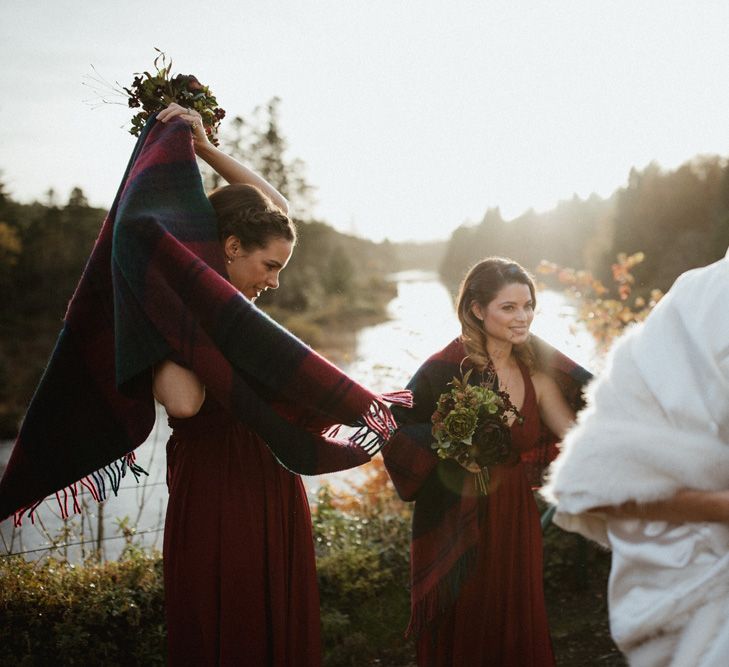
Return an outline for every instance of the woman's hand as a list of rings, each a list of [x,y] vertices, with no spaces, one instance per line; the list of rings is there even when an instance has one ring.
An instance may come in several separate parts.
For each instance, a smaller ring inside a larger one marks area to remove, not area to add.
[[[187,122],[192,129],[194,142],[196,150],[201,146],[203,146],[209,142],[200,114],[195,110],[186,108],[176,103],[171,103],[170,105],[158,113],[157,119],[163,122],[167,122],[173,118],[178,117]]]
[[[472,473],[478,473],[482,471],[482,466],[475,462],[464,463],[456,459],[461,466],[468,471]]]

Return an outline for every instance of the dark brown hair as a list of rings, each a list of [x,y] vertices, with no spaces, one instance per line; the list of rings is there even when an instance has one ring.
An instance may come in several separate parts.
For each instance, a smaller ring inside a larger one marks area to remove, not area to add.
[[[231,235],[236,236],[244,249],[264,248],[272,238],[282,238],[295,243],[297,238],[295,225],[292,220],[277,207],[272,202],[262,191],[252,185],[242,184],[230,184],[217,189],[209,195],[209,199],[217,215],[219,237],[222,242]]]
[[[498,257],[490,257],[482,260],[471,268],[461,284],[457,300],[457,313],[462,329],[462,339],[468,355],[476,367],[481,369],[487,364],[488,356],[486,345],[486,335],[483,328],[483,324],[472,312],[473,303],[477,303],[485,309],[502,288],[510,284],[519,283],[528,286],[534,307],[536,307],[536,292],[533,278],[522,266],[510,259]],[[527,366],[531,371],[535,368],[535,358],[529,342],[514,347],[514,352]]]

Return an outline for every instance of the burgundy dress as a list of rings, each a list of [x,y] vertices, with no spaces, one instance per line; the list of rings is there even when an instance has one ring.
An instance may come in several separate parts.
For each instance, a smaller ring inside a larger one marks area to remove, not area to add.
[[[282,467],[257,435],[208,398],[199,414],[191,419],[169,419],[174,432],[168,443],[168,481],[170,495],[166,518],[163,553],[169,665],[319,666],[321,662],[319,602],[309,507],[301,478]]]
[[[421,667],[547,667],[555,664],[548,627],[543,587],[541,527],[539,513],[521,463],[510,466],[499,466],[492,469],[488,495],[480,499],[479,540],[474,573],[464,582],[455,605],[440,619],[432,630],[422,632],[417,643],[418,663]],[[511,430],[513,446],[522,453],[535,446],[539,435],[540,421],[533,384],[526,369],[520,365],[525,384],[525,399],[520,412],[524,418],[523,424],[513,423]]]

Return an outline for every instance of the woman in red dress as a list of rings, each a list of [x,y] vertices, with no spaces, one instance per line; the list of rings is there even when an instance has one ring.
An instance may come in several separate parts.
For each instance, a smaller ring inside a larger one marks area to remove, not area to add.
[[[172,361],[165,361],[155,370],[154,395],[166,409],[173,432],[168,444],[168,481],[170,494],[166,518],[163,553],[169,665],[224,665],[317,666],[321,663],[319,605],[309,506],[301,479],[280,465],[260,438],[208,396],[196,374]],[[278,288],[278,275],[289,261],[296,239],[294,226],[287,216],[287,202],[269,183],[210,144],[197,113],[173,104],[157,116],[162,123],[179,116],[192,126],[195,151],[231,184],[209,196],[218,218],[221,247],[230,282],[247,298],[254,301],[264,290]]]
[[[575,418],[561,387],[585,381],[587,373],[553,350],[546,356],[544,345],[534,345],[529,332],[536,303],[534,283],[525,270],[513,261],[489,257],[472,268],[461,286],[457,308],[463,334],[425,362],[410,382],[416,407],[396,410],[400,431],[383,452],[389,472],[402,499],[415,501],[411,554],[412,614],[409,631],[416,635],[419,666],[548,666],[554,663],[543,592],[541,531],[538,512],[532,493],[533,473],[555,455],[554,438],[545,437],[548,431],[561,438]],[[507,394],[523,419],[510,424],[512,455],[508,463],[489,467],[488,495],[480,494],[476,481],[480,466],[439,459],[432,450],[431,420],[438,398],[453,378],[471,369],[470,383],[492,382]]]

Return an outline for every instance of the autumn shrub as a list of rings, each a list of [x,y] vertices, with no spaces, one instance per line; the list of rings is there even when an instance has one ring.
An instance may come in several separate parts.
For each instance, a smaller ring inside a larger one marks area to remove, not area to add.
[[[563,267],[551,262],[542,261],[537,268],[537,273],[544,277],[556,278],[557,283],[576,306],[576,320],[583,325],[596,341],[598,354],[605,355],[613,342],[629,325],[642,322],[648,315],[664,294],[658,289],[643,289],[635,293],[635,277],[631,271],[646,258],[643,252],[631,254],[620,253],[611,267],[613,285],[606,286],[589,271]]]

